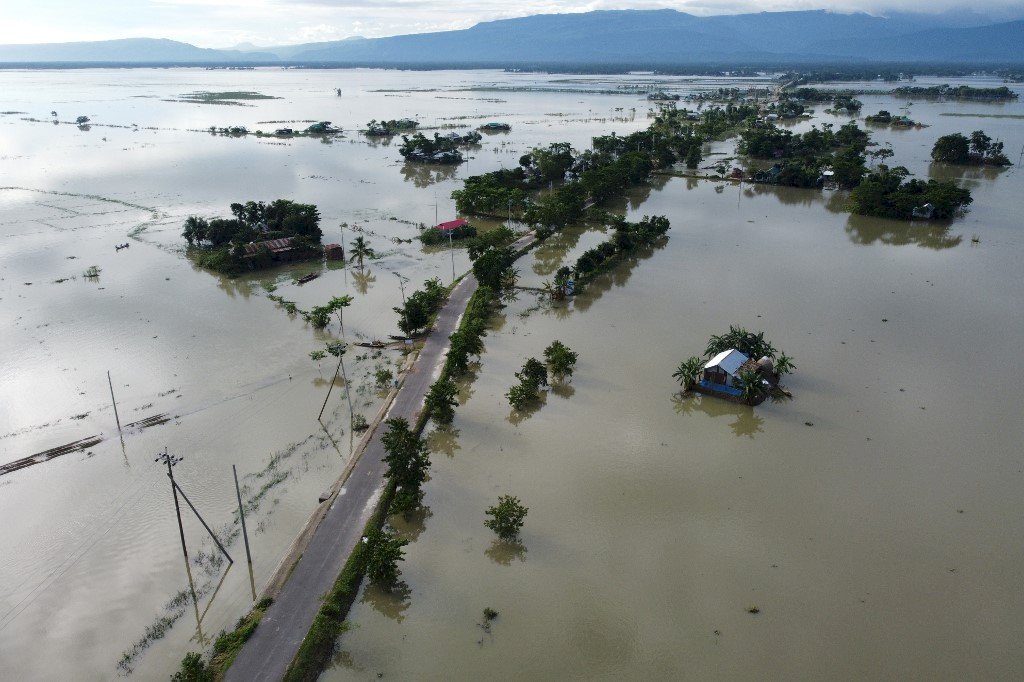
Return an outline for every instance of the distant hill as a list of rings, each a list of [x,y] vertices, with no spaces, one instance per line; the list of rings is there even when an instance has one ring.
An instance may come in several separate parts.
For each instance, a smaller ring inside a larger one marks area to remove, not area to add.
[[[136,38],[104,41],[38,44],[30,45],[0,45],[0,63],[25,62],[164,63],[205,63],[238,62],[277,60],[277,55],[265,52],[245,52],[234,50],[221,50],[201,48],[185,43],[165,39]]]
[[[888,19],[860,13],[842,14],[821,10],[698,17],[673,10],[616,10],[577,14],[543,15],[481,23],[464,30],[390,37],[353,42],[318,43],[293,50],[290,59],[314,62],[390,63],[601,64],[689,64],[715,62],[738,63],[777,63],[826,60],[875,61],[1022,62],[1019,21],[980,27],[950,26],[950,15],[902,15]]]
[[[612,10],[572,14],[552,14],[485,22],[464,30],[260,48],[242,44],[233,50],[204,49],[171,40],[137,39],[98,42],[0,46],[0,62],[236,63],[277,63],[440,66],[619,65],[652,66],[712,64],[772,65],[835,61],[864,62],[1024,63],[1024,20],[984,25],[985,18],[972,12],[928,14],[897,14],[887,18],[858,13],[844,14],[820,10],[698,17],[673,10]]]

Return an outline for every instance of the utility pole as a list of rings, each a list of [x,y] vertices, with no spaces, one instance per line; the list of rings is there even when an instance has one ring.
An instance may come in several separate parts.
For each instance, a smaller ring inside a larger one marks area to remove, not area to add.
[[[255,588],[253,572],[253,566],[244,513],[244,510],[241,499],[236,467],[233,463],[232,468],[239,510],[239,515],[246,553],[249,570],[251,584],[254,601],[255,599]]]
[[[120,434],[122,431],[120,423],[119,418],[114,392],[112,386],[112,382],[109,370],[107,371],[108,379],[108,383],[110,390],[115,417],[118,429]]]
[[[406,301],[404,291],[404,282],[408,280],[398,272],[392,272],[398,278],[402,295],[403,307],[406,305]]]
[[[171,482],[182,547],[186,561],[188,557],[180,511],[180,505],[178,499],[178,493],[183,498],[200,521],[220,550],[232,564],[232,559],[204,519],[175,480],[173,474],[173,467],[178,463],[183,460],[183,456],[169,456],[166,447],[164,452],[157,455],[154,462],[163,462],[168,468],[167,474]]]
[[[332,377],[332,381],[330,383],[328,393],[323,404],[320,412],[318,415],[318,421],[320,421],[324,410],[328,401],[342,363],[342,358],[345,348],[343,344],[338,354],[339,360],[335,373]]]
[[[173,466],[182,460],[182,457],[169,456],[165,446],[165,451],[156,457],[155,462],[159,462],[163,461],[167,467],[167,474],[171,482],[172,491],[182,547],[183,553],[185,557],[187,566],[188,560],[187,547],[186,545],[180,511],[180,507],[173,475]]]

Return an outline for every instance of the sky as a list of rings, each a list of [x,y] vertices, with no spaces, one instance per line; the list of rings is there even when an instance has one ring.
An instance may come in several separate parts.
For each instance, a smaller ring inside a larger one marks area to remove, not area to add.
[[[998,20],[1017,18],[1024,13],[1021,0],[867,0],[523,0],[513,3],[501,0],[94,0],[4,0],[4,18],[0,25],[0,44],[82,41],[137,37],[170,38],[203,47],[227,47],[243,43],[267,46],[342,39],[353,36],[374,37],[465,28],[479,22],[534,14],[580,12],[603,9],[643,9],[670,8],[701,15],[790,10],[825,9],[844,12],[863,11],[883,15],[886,11],[935,12],[965,7]]]

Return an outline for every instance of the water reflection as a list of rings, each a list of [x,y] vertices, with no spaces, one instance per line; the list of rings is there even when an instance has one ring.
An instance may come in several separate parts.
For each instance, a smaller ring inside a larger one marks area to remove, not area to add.
[[[849,194],[843,191],[824,191],[816,189],[790,187],[760,183],[744,183],[743,195],[748,198],[753,198],[757,196],[772,195],[783,205],[808,207],[815,206],[823,206],[831,213],[845,213]]]
[[[931,162],[928,167],[927,175],[929,179],[944,180],[969,180],[976,181],[997,179],[1007,169],[1006,167],[957,165]]]
[[[537,400],[533,401],[527,406],[520,409],[512,409],[507,417],[507,421],[516,426],[533,416],[537,412],[546,404],[547,392],[540,392]]]
[[[508,566],[514,561],[524,562],[526,558],[527,549],[521,541],[494,540],[491,544],[485,551],[485,555],[494,562],[499,565]]]
[[[412,511],[404,514],[395,514],[389,517],[389,524],[400,538],[413,542],[417,541],[419,537],[426,529],[426,520],[433,515],[430,507],[425,505],[421,505]]]
[[[416,187],[423,188],[442,182],[449,181],[455,178],[459,168],[455,165],[434,165],[406,163],[399,166],[403,177],[406,182],[412,182]]]
[[[555,383],[552,383],[550,387],[550,392],[559,397],[565,399],[569,399],[574,395],[576,391],[574,387],[571,383],[563,382],[559,382]]]
[[[672,396],[673,407],[678,414],[690,415],[696,412],[703,413],[711,417],[732,416],[736,419],[729,426],[735,436],[740,437],[745,436],[753,440],[755,434],[763,432],[764,418],[755,412],[753,407],[742,405],[692,392],[686,393],[677,393]]]
[[[254,294],[254,284],[252,280],[240,278],[232,278],[221,275],[215,275],[217,279],[217,286],[232,298],[239,296],[247,300]]]
[[[600,274],[586,284],[582,292],[573,298],[573,309],[584,313],[609,290],[613,287],[622,287],[628,282],[635,267],[645,260],[649,259],[658,250],[664,247],[668,241],[668,237],[663,237],[655,245],[642,247],[623,259],[613,268]]]
[[[948,249],[958,246],[963,240],[962,235],[949,235],[951,222],[945,221],[939,222],[901,221],[850,214],[845,230],[852,243],[863,245],[878,243],[895,246],[914,245],[936,250]]]
[[[547,239],[535,248],[533,252],[535,258],[532,269],[535,274],[542,277],[553,274],[562,264],[566,256],[578,243],[586,228],[575,226],[563,230]]]
[[[373,283],[377,281],[375,276],[370,269],[360,269],[352,272],[353,285],[356,291],[361,294],[366,294]]]
[[[427,444],[431,452],[441,452],[449,458],[453,458],[457,450],[461,449],[458,439],[460,433],[458,429],[449,426],[444,428],[439,428],[431,432],[427,437]]]
[[[404,620],[406,612],[411,604],[411,588],[403,581],[398,581],[387,590],[374,583],[368,584],[361,600],[362,603],[369,604],[372,608],[388,618],[400,623]]]

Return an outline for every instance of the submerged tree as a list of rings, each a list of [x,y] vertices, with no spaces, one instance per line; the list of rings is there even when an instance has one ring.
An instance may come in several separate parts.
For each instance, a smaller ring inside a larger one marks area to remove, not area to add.
[[[518,497],[507,495],[503,495],[498,497],[498,503],[486,510],[487,519],[484,521],[484,525],[494,531],[503,541],[514,541],[518,539],[520,531],[524,523],[529,508],[522,505]]]
[[[546,361],[551,375],[559,380],[572,376],[575,364],[579,355],[560,341],[554,340],[544,351],[544,356]]]

